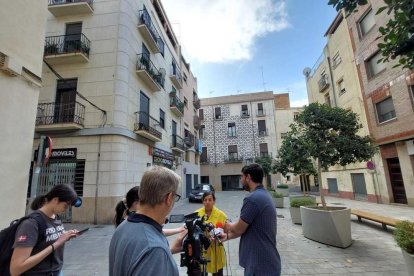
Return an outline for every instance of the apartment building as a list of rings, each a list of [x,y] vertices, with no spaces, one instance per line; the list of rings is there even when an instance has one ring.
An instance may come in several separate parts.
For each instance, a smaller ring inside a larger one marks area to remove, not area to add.
[[[275,137],[276,141],[276,146],[277,150],[279,150],[288,131],[290,131],[290,126],[294,121],[295,118],[303,111],[303,107],[291,107],[290,102],[289,93],[280,93],[275,95],[274,96],[275,118],[276,129],[276,133],[277,137]],[[309,175],[295,175],[290,173],[285,176],[278,175],[276,185],[278,181],[283,184],[296,185],[300,185],[302,192],[306,187],[309,191],[311,185],[314,185],[313,178]]]
[[[386,24],[392,14],[388,15],[385,11],[377,15],[376,11],[384,5],[383,1],[377,0],[371,0],[368,5],[359,7],[357,12],[350,15],[347,20],[354,53],[355,64],[361,85],[368,126],[373,137],[380,150],[380,154],[384,168],[386,183],[386,187],[381,194],[381,202],[399,203],[414,206],[414,86],[414,71],[395,66],[397,61],[391,61],[387,63],[376,63],[381,56],[378,47],[380,33],[378,29]]]
[[[187,174],[199,177],[199,167],[195,162],[195,143],[184,143],[187,131],[194,136],[193,115],[197,114],[193,102],[185,101],[197,96],[197,81],[181,54],[181,47],[173,31],[161,1],[137,0],[49,0],[44,53],[45,64],[42,71],[43,86],[41,90],[37,112],[33,156],[34,161],[41,134],[53,138],[53,152],[47,168],[43,166],[38,186],[39,193],[58,183],[71,183],[83,200],[82,208],[70,210],[65,215],[66,221],[92,223],[107,223],[112,220],[115,205],[132,186],[138,185],[145,170],[152,165],[161,165],[175,170],[184,180]],[[181,185],[178,194],[186,195],[186,185]]]
[[[241,169],[244,165],[254,162],[255,157],[266,156],[276,157],[277,153],[279,133],[277,127],[276,120],[277,116],[275,106],[275,97],[272,91],[261,92],[201,99],[201,106],[199,112],[201,123],[199,134],[202,141],[202,149],[200,158],[201,168],[201,182],[212,184],[216,190],[227,190],[242,189],[242,185],[239,178]],[[274,184],[281,181],[280,175],[271,175],[271,179],[264,180]]]
[[[352,42],[349,32],[347,22],[342,12],[339,12],[329,27],[325,34],[327,41],[322,54],[312,69],[305,68],[304,72],[306,79],[309,102],[314,102],[325,103],[331,106],[338,107],[351,111],[357,114],[362,127],[358,134],[362,136],[370,135],[358,74],[355,64]],[[373,202],[379,202],[381,195],[386,190],[384,174],[381,157],[377,154],[368,164],[374,163],[377,167],[373,170],[366,162],[356,163],[343,167],[338,165],[330,168],[326,171],[322,171],[322,188],[326,194],[353,199],[365,200]]]
[[[0,12],[1,23],[0,28],[0,89],[1,93],[0,110],[2,135],[0,147],[0,175],[2,182],[0,208],[3,212],[0,221],[0,229],[8,226],[11,221],[25,214],[27,184],[29,176],[30,155],[32,147],[34,126],[39,92],[41,85],[43,49],[47,11],[47,0],[39,1],[9,1],[3,3]]]

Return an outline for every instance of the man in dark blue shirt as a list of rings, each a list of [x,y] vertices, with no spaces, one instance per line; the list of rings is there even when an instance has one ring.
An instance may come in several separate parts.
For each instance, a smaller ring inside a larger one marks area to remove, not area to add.
[[[257,164],[252,164],[242,167],[241,180],[244,189],[251,192],[244,200],[239,220],[234,223],[227,223],[224,227],[225,233],[223,239],[233,239],[241,236],[239,250],[239,264],[245,269],[244,276],[279,276],[281,272],[281,262],[279,254],[276,247],[276,234],[277,230],[276,219],[276,212],[272,199],[262,184],[264,174],[261,166]]]

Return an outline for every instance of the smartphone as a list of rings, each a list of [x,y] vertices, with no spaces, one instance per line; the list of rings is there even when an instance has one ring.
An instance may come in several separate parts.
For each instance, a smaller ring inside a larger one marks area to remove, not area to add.
[[[77,233],[77,235],[81,235],[90,229],[89,228],[88,226],[87,228],[85,228],[81,230],[80,229]]]

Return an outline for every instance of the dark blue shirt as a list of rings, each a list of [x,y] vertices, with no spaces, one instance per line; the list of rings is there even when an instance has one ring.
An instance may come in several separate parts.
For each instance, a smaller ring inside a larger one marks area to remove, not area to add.
[[[245,232],[241,236],[239,248],[239,262],[241,266],[245,268],[246,274],[257,275],[261,276],[280,275],[281,271],[281,263],[279,254],[276,248],[276,234],[277,230],[276,219],[276,211],[272,199],[263,186],[259,186],[244,199],[242,208],[240,218],[249,225]]]

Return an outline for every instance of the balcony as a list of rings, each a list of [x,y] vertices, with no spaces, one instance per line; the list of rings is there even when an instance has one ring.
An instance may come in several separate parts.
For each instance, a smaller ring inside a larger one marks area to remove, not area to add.
[[[151,51],[155,53],[164,53],[164,43],[161,37],[156,29],[148,12],[145,8],[144,9],[139,11],[138,14],[139,17],[138,22],[138,29],[141,34],[146,42]]]
[[[258,109],[256,112],[256,116],[259,117],[267,116],[266,115],[265,110],[263,109]]]
[[[35,125],[35,132],[52,132],[57,131],[78,130],[84,128],[85,106],[77,102],[71,102],[69,103],[42,103],[38,104],[36,120]]]
[[[183,88],[182,83],[182,76],[180,71],[178,67],[174,61],[171,66],[170,77],[170,78],[172,82],[176,88],[181,89]]]
[[[156,128],[160,128],[160,125],[158,121],[152,117],[146,112],[140,111],[139,111],[135,113],[136,115],[136,122],[134,126],[134,131],[136,134],[155,142],[160,142],[162,139],[162,133]]]
[[[268,130],[266,129],[267,130],[259,129],[258,131],[258,135],[259,137],[268,136]]]
[[[244,118],[250,117],[250,114],[248,110],[242,110],[241,113],[241,117]]]
[[[327,75],[323,75],[319,81],[318,80],[319,91],[322,93],[325,89],[329,87],[328,75],[327,77]]]
[[[242,163],[243,161],[243,157],[238,155],[238,153],[229,153],[229,155],[224,159],[224,163]]]
[[[201,121],[198,115],[193,115],[193,125],[195,129],[199,130],[201,126]]]
[[[136,73],[147,85],[152,92],[156,92],[161,90],[164,86],[165,77],[165,73],[163,74],[164,69],[162,68],[158,70],[147,55],[143,54],[137,55]]]
[[[70,35],[52,36],[46,37],[45,41],[44,52],[44,59],[50,64],[57,64],[80,63],[89,62],[90,40],[83,34],[72,34]]]
[[[173,134],[172,137],[172,142],[171,149],[174,151],[178,153],[184,153],[185,151],[184,142],[183,138],[175,134]]]
[[[185,147],[190,148],[194,146],[195,144],[195,136],[189,132],[187,132],[185,137],[184,140]]]
[[[66,16],[86,14],[92,14],[93,12],[93,0],[48,0],[48,9],[55,17]]]
[[[198,97],[194,97],[193,100],[193,104],[194,108],[199,109],[201,105],[200,104],[200,99]]]
[[[209,157],[201,155],[200,158],[200,164],[202,165],[206,165],[211,163],[211,161]]]
[[[170,107],[171,111],[179,117],[182,117],[184,114],[184,103],[176,96],[176,92],[171,92],[169,93],[170,99]]]

